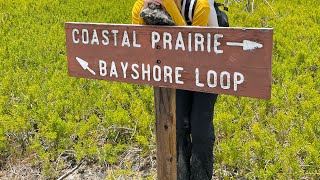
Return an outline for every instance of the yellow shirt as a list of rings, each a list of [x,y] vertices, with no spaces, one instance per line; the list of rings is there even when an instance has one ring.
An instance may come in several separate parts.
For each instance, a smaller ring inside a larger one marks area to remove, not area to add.
[[[210,8],[208,0],[198,0],[196,4],[193,17],[192,26],[206,26],[208,25],[208,21],[210,10]],[[174,0],[163,0],[162,4],[177,26],[183,26],[187,25],[181,14],[179,9],[175,3]],[[132,24],[140,24],[140,25],[144,24],[144,20],[140,16],[144,3],[144,0],[137,0],[134,5],[132,11]]]

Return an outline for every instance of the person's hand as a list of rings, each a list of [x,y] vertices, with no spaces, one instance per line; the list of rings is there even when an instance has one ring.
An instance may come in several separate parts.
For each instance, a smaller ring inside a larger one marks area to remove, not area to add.
[[[161,5],[163,1],[164,0],[144,0],[144,4],[143,9],[147,8],[149,3],[153,3],[157,5]]]

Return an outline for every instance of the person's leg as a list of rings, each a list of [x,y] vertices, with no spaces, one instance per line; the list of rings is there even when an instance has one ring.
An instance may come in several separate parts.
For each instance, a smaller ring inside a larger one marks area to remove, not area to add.
[[[177,179],[180,180],[189,180],[190,178],[190,159],[191,155],[190,126],[190,113],[192,102],[193,92],[189,91],[181,90],[176,90],[176,114],[177,146]]]
[[[192,140],[191,175],[191,180],[211,180],[213,171],[213,151],[214,139],[215,141],[213,122],[212,122],[214,110],[214,105],[217,99],[218,94],[212,94],[197,92],[194,93],[192,108],[191,113],[191,134]]]

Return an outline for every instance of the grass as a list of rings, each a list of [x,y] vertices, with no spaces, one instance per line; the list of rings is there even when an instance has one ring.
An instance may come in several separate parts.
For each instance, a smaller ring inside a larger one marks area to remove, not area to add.
[[[117,1],[113,0],[98,1],[70,0],[22,0],[10,1],[0,0],[0,153],[0,169],[5,170],[9,169],[9,164],[16,164],[21,160],[26,159],[26,164],[30,163],[39,169],[41,176],[48,178],[56,178],[63,174],[68,167],[74,167],[69,163],[83,161],[103,167],[110,166],[119,168],[114,177],[132,173],[131,169],[135,163],[145,162],[141,170],[147,169],[152,164],[155,145],[153,105],[153,92],[151,87],[73,78],[68,77],[65,44],[64,22],[78,22],[131,23],[131,10],[134,0]],[[320,19],[318,1],[286,0],[268,1],[273,9],[263,0],[254,2],[254,12],[245,12],[246,2],[231,2],[228,15],[232,26],[245,27],[274,27],[274,41],[272,99],[268,101],[221,95],[216,106],[214,119],[216,139],[215,150],[215,176],[229,178],[267,179],[271,178],[284,179],[317,179],[320,175],[320,103],[320,24]],[[147,176],[154,177],[154,169]],[[61,156],[69,158],[61,162]],[[67,155],[64,152],[75,152]]]

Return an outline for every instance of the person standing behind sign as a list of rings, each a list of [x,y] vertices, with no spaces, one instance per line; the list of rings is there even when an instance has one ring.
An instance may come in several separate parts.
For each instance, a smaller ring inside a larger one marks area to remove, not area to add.
[[[209,180],[212,178],[213,170],[213,147],[215,138],[214,133],[214,129],[212,120],[213,116],[214,105],[217,99],[218,94],[213,94],[176,89],[176,109],[177,131],[177,179],[182,180],[186,180],[190,179],[195,180]],[[144,20],[140,16],[141,11],[146,8],[148,3],[152,2],[163,6],[174,21],[175,25],[180,26],[190,25],[193,26],[218,26],[218,22],[216,17],[216,13],[213,7],[213,0],[148,0],[137,0],[132,9],[132,24],[144,24]],[[210,3],[212,6],[210,9]]]

